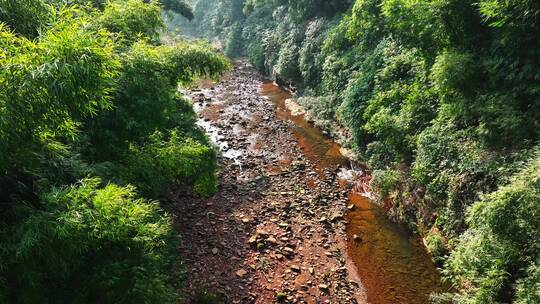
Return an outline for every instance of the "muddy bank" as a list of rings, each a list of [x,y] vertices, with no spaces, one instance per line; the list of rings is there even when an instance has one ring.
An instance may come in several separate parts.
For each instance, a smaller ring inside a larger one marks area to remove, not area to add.
[[[220,159],[220,186],[218,194],[209,200],[176,196],[176,224],[183,237],[183,246],[180,253],[186,265],[188,281],[187,293],[193,296],[201,288],[225,295],[227,303],[370,303],[423,303],[430,291],[436,290],[438,277],[434,268],[418,267],[417,263],[431,265],[425,252],[419,259],[409,259],[404,263],[423,270],[417,271],[387,265],[388,261],[401,259],[402,255],[393,252],[389,242],[399,241],[405,244],[414,238],[402,234],[398,226],[395,235],[388,237],[387,221],[374,221],[364,214],[365,210],[377,210],[350,199],[350,188],[340,177],[350,162],[339,153],[339,146],[305,121],[301,115],[291,115],[286,105],[289,94],[261,78],[257,72],[238,62],[231,74],[215,85],[207,83],[202,89],[189,92],[201,118],[200,126],[206,129],[222,152]],[[418,248],[413,240],[405,250],[398,244],[398,253],[409,250],[414,255]],[[417,290],[401,285],[412,286],[416,275],[421,275]],[[377,231],[383,231],[385,245],[381,247]],[[380,250],[399,257],[389,260]],[[398,272],[384,272],[385,269],[398,269]],[[368,221],[370,225],[359,225],[363,221]],[[436,281],[424,280],[426,276]]]

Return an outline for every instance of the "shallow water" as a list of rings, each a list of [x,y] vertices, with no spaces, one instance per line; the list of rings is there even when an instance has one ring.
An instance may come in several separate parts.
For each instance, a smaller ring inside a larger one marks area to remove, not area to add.
[[[292,115],[286,106],[285,100],[292,98],[291,94],[277,86],[272,81],[267,81],[262,84],[261,89],[261,93],[274,103],[277,107],[277,114],[280,119],[284,120],[288,120],[293,122],[292,128],[296,139],[299,143],[308,159],[315,164],[316,169],[321,173],[326,168],[332,168],[338,166],[349,166],[349,160],[340,153],[340,146],[322,133],[320,130],[305,120],[304,115]]]
[[[349,198],[350,204],[354,204],[355,208],[347,214],[348,255],[358,270],[358,274],[367,293],[369,302],[374,304],[381,303],[419,304],[428,303],[430,293],[448,291],[448,286],[442,282],[438,271],[433,264],[429,255],[419,239],[401,226],[390,221],[382,208],[372,202],[364,195],[358,193],[353,190]],[[263,83],[261,87],[261,94],[271,100],[276,106],[279,119],[293,122],[293,132],[308,159],[315,165],[320,174],[327,168],[334,170],[336,166],[343,168],[341,176],[355,176],[349,173],[350,161],[340,153],[340,146],[319,130],[305,120],[303,115],[292,115],[286,106],[286,102],[292,95],[269,81]]]

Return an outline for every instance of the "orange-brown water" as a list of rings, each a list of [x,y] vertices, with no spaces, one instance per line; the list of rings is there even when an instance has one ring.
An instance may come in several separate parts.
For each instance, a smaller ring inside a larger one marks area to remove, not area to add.
[[[347,214],[348,255],[353,261],[367,293],[369,302],[375,304],[417,304],[428,303],[429,295],[433,292],[443,292],[449,289],[447,285],[442,283],[439,273],[435,267],[420,240],[401,226],[390,221],[382,208],[357,193],[351,192],[349,200],[356,207]],[[313,162],[320,173],[326,168],[349,165],[349,160],[341,154],[339,145],[326,136],[319,130],[306,121],[302,115],[298,116],[291,115],[285,104],[285,100],[293,96],[271,82],[264,82],[261,88],[262,95],[267,96],[276,106],[279,119],[293,121],[293,132],[308,159]]]
[[[277,106],[277,114],[280,119],[293,122],[293,132],[296,139],[310,161],[315,164],[316,169],[321,173],[324,168],[328,168],[345,165],[349,164],[349,160],[340,153],[340,146],[322,133],[319,129],[313,126],[305,120],[304,115],[292,115],[285,105],[285,100],[292,98],[291,94],[279,87],[273,84],[273,82],[268,81],[263,83],[261,88],[262,94],[270,99]]]
[[[347,226],[348,244],[349,255],[353,260],[357,268],[363,284],[366,289],[370,303],[428,303],[429,293],[448,291],[448,286],[442,283],[440,276],[420,240],[401,226],[390,221],[387,217],[384,210],[359,194],[350,193],[350,202],[355,205],[355,209],[347,214],[346,219],[350,222]]]

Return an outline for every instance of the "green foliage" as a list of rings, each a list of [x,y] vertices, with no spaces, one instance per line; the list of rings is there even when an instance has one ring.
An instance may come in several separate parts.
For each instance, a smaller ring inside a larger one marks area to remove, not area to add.
[[[335,123],[335,112],[337,109],[337,99],[333,96],[323,96],[315,97],[305,96],[298,99],[298,103],[306,108],[310,112],[317,116],[315,116],[316,125],[321,128],[329,131],[333,130],[332,129],[331,125]]]
[[[254,41],[249,45],[248,50],[249,61],[260,71],[264,71],[265,69],[265,56],[264,51],[262,46],[259,41]]]
[[[408,46],[413,46],[426,51],[432,52],[431,48],[441,45],[444,38],[442,31],[442,25],[438,18],[435,4],[439,1],[403,0],[382,0],[381,13],[384,18],[384,24],[390,32],[398,34],[401,41]]]
[[[445,255],[447,251],[445,247],[444,241],[440,235],[436,233],[432,233],[427,235],[425,239],[426,246],[431,255],[434,262],[438,262],[443,261]]]
[[[347,9],[350,5],[352,1],[348,0],[334,0],[330,1],[326,0],[288,0],[282,2],[285,2],[289,9],[291,14],[295,20],[299,20],[301,21],[312,18],[318,16],[332,16]]]
[[[301,79],[301,75],[299,67],[299,49],[295,42],[295,36],[298,34],[291,32],[289,36],[285,39],[283,48],[280,50],[277,61],[275,65],[275,71],[279,77],[290,83],[298,83]]]
[[[73,186],[57,188],[43,195],[40,210],[35,210],[18,226],[12,230],[2,231],[3,236],[11,241],[9,255],[2,257],[2,264],[10,270],[7,276],[15,279],[9,282],[8,296],[16,296],[20,303],[38,302],[45,303],[57,303],[62,299],[82,303],[104,302],[109,303],[173,303],[175,293],[173,289],[178,280],[169,274],[170,268],[177,262],[175,256],[176,238],[171,225],[171,219],[160,210],[157,203],[138,198],[133,187],[122,187],[112,184],[101,187],[99,179],[85,179]]]
[[[471,207],[467,214],[467,219],[470,229],[460,238],[460,242],[448,261],[448,268],[455,276],[456,283],[472,285],[467,291],[467,298],[469,303],[495,303],[503,291],[518,279],[518,292],[515,297],[517,301],[523,301],[529,296],[524,294],[523,288],[529,284],[532,289],[528,290],[532,299],[538,295],[533,285],[538,283],[535,263],[540,255],[540,247],[537,241],[540,236],[540,223],[537,219],[540,212],[540,158],[537,154],[522,171],[517,174],[507,185],[500,187],[497,191],[485,196]]]
[[[132,142],[139,143],[145,141],[147,137],[157,131],[173,128],[180,128],[189,133],[194,127],[196,117],[190,104],[178,95],[177,91],[179,82],[187,84],[197,76],[207,75],[214,78],[222,71],[229,67],[229,63],[209,48],[206,44],[194,43],[181,43],[171,46],[152,46],[142,42],[136,42],[123,57],[121,74],[118,80],[118,86],[113,97],[114,109],[88,122],[90,139],[91,144],[88,148],[87,153],[91,158],[104,161],[109,160],[117,160],[122,158]]]
[[[493,26],[500,27],[511,24],[537,30],[540,25],[538,18],[540,11],[540,4],[534,0],[517,1],[483,0],[479,3],[481,12]]]
[[[306,87],[317,87],[319,81],[321,77],[322,69],[322,56],[320,56],[322,49],[324,39],[327,28],[327,24],[324,19],[317,19],[310,22],[307,26],[305,34],[305,38],[299,51],[299,67],[302,79]]]
[[[231,32],[230,31],[226,46],[225,53],[226,55],[231,58],[235,58],[241,56],[243,53],[242,29],[243,28],[239,25],[235,25]]]
[[[104,9],[109,0],[46,0],[46,1],[59,7],[68,6],[72,7],[77,6],[87,8],[91,10],[93,9],[97,9],[101,11]],[[111,0],[114,1],[125,1],[123,0]]]
[[[89,29],[89,19],[81,17],[75,18],[76,11],[60,11],[65,16],[37,40],[31,41],[14,35],[2,27],[0,45],[8,45],[6,55],[0,59],[0,118],[0,168],[5,171],[9,167],[31,167],[36,154],[43,149],[55,149],[68,140],[72,140],[78,136],[78,127],[83,119],[94,116],[99,111],[110,107],[110,94],[114,80],[118,72],[119,62],[113,50],[113,42],[105,31],[94,31]]]
[[[442,99],[450,99],[450,103],[456,99],[465,96],[469,96],[474,93],[467,90],[471,89],[466,85],[479,78],[477,66],[475,64],[475,58],[469,53],[461,53],[457,51],[445,51],[438,56],[433,67],[431,76],[434,84]]]
[[[394,159],[390,161],[401,162],[411,160],[417,136],[420,132],[434,116],[434,108],[435,100],[431,95],[426,81],[427,77],[426,66],[415,50],[402,49],[390,40],[382,52],[384,66],[376,76],[374,95],[367,102],[363,115],[366,122],[363,128],[377,140],[381,141],[384,146],[394,152]]]
[[[382,0],[357,0],[353,6],[350,20],[347,31],[347,37],[354,41],[361,41],[360,43],[371,46],[384,35],[386,30],[383,22],[380,17]]]
[[[191,21],[194,17],[193,9],[192,9],[190,5],[183,0],[161,0],[161,3],[164,9],[167,10],[174,12],[183,16],[189,20]]]
[[[153,1],[148,3],[142,0],[128,0],[124,1],[112,1],[108,2],[99,18],[99,22],[110,32],[120,34],[122,38],[131,43],[139,39],[148,39],[154,41],[158,39],[160,30],[163,29],[164,25],[161,14],[161,10],[158,2]]]
[[[536,303],[540,301],[540,270],[539,263],[538,261],[529,266],[526,272],[527,276],[518,280],[516,288],[516,295],[515,304],[521,304]]]
[[[159,45],[159,36],[163,23],[160,6],[154,1],[100,1],[47,1],[50,5],[37,1],[0,0],[0,201],[0,301],[14,303],[177,303],[180,299],[181,269],[176,250],[178,240],[169,216],[163,213],[157,203],[138,196],[138,192],[158,198],[169,184],[202,196],[211,195],[216,189],[216,156],[209,142],[195,124],[196,117],[192,105],[178,92],[179,85],[188,84],[196,77],[216,77],[230,66],[228,61],[205,44],[197,42],[179,42],[175,45]],[[40,16],[39,7],[48,12]]]
[[[143,147],[139,148],[133,147],[128,160],[124,179],[134,182],[140,189],[154,196],[159,195],[168,183],[183,183],[196,194],[203,197],[210,196],[217,190],[216,177],[216,158],[215,151],[205,142],[199,142],[184,136],[177,129],[165,134],[157,132],[150,137]]]
[[[17,33],[30,38],[36,37],[41,29],[46,26],[51,17],[52,11],[45,1],[39,0],[32,1],[22,0],[0,0],[0,21],[4,23]]]
[[[370,183],[370,188],[383,198],[388,197],[392,192],[397,190],[400,182],[401,177],[397,171],[391,170],[376,170],[372,172],[372,177]]]

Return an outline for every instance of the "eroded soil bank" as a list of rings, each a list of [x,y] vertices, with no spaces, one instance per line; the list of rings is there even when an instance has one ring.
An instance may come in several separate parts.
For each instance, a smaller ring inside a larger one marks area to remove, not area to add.
[[[388,221],[379,208],[357,195],[351,195],[350,187],[342,180],[344,170],[350,163],[339,152],[339,146],[305,121],[301,115],[291,115],[284,102],[290,95],[262,78],[257,72],[242,63],[236,63],[233,71],[218,84],[206,84],[202,89],[189,92],[201,117],[200,126],[204,127],[222,151],[219,193],[210,199],[189,198],[177,193],[175,219],[183,241],[181,254],[186,266],[188,282],[187,293],[192,297],[202,289],[225,295],[227,303],[411,303],[425,303],[430,292],[443,289],[438,274],[416,239]],[[356,208],[347,212],[354,203]]]

